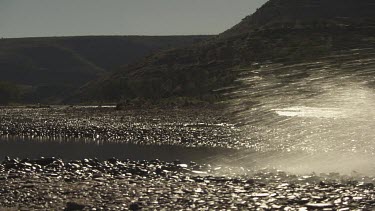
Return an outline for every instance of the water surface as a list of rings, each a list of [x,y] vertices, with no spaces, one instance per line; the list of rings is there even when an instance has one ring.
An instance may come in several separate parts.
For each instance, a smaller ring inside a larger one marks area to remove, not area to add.
[[[191,161],[202,162],[213,162],[224,155],[233,151],[227,149],[203,148],[189,148],[178,146],[172,146],[164,145],[160,146],[152,145],[139,145],[127,143],[100,143],[89,141],[74,139],[65,140],[61,139],[56,139],[44,138],[42,139],[18,137],[0,137],[0,156],[3,157],[7,156],[11,157],[28,158],[53,157],[58,157],[67,160],[72,160],[88,158],[96,158],[103,160],[114,157],[120,159],[143,160],[148,160],[159,159],[165,161],[170,161],[179,160],[187,162]]]

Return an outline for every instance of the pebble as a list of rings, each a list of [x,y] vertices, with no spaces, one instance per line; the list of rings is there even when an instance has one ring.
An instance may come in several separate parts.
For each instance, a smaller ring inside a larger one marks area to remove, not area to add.
[[[0,117],[0,136],[13,136],[26,137],[38,139],[57,139],[66,140],[77,139],[95,143],[101,142],[112,143],[128,143],[144,145],[150,145],[157,144],[182,146],[191,147],[206,147],[239,149],[246,147],[231,138],[236,130],[220,112],[208,109],[171,109],[167,112],[154,109],[116,110],[112,108],[88,108],[55,106],[57,107],[41,108],[5,107],[1,108]],[[251,147],[250,142],[247,147]]]
[[[375,209],[375,190],[364,183],[374,179],[361,177],[354,178],[343,175],[324,175],[320,176],[312,175],[293,175],[271,169],[259,171],[242,169],[247,174],[239,173],[234,167],[200,164],[201,171],[211,173],[203,174],[197,174],[195,170],[197,163],[183,164],[179,162],[166,162],[158,160],[145,161],[120,160],[113,158],[103,161],[90,158],[65,162],[57,158],[23,159],[23,160],[7,158],[0,164],[4,167],[0,172],[0,204],[0,209],[13,208],[19,209],[86,210],[122,210],[161,209],[168,210],[177,209],[210,210],[214,209],[233,210],[266,210],[270,209],[299,210],[321,209],[328,210],[350,210],[355,209],[370,210]],[[301,178],[315,177],[314,181],[307,182]],[[166,170],[167,174],[157,174],[158,169]],[[224,172],[234,172],[229,176],[222,176]]]

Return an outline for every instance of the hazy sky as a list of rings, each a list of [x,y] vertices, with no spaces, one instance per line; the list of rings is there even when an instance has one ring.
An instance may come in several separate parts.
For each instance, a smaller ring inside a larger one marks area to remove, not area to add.
[[[17,37],[50,36],[91,35],[176,35],[199,34],[216,34],[224,31],[237,23],[246,16],[252,13],[263,4],[267,0],[0,0],[0,37]]]

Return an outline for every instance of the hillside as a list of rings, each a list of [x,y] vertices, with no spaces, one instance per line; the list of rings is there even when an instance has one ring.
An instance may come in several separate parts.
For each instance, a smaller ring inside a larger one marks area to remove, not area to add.
[[[8,86],[0,86],[0,94],[3,99],[9,98],[5,96],[16,93],[18,95],[11,97],[11,101],[31,103],[39,102],[46,103],[50,103],[59,102],[66,94],[71,92],[91,80],[96,79],[107,74],[122,65],[134,62],[145,56],[162,49],[173,48],[185,46],[208,38],[210,36],[167,36],[161,37],[153,36],[89,36],[85,37],[65,37],[0,39],[0,83]],[[17,92],[9,91],[3,87],[14,87],[8,90],[18,90]]]
[[[375,4],[370,0],[271,0],[259,9],[252,15],[247,17],[239,24],[212,39],[187,47],[161,52],[148,57],[142,61],[126,66],[111,75],[92,82],[81,88],[78,93],[69,98],[70,102],[78,101],[115,102],[142,98],[156,100],[168,98],[185,97],[206,101],[215,101],[217,97],[213,90],[231,85],[238,75],[238,69],[249,67],[258,63],[294,63],[313,60],[344,50],[356,48],[375,48]]]
[[[367,0],[297,0],[271,0],[266,3],[253,14],[243,19],[243,21],[229,30],[223,33],[225,35],[233,35],[241,33],[245,33],[257,29],[271,28],[278,27],[303,27],[303,25],[319,26],[352,25],[357,25],[365,22],[370,18],[374,18],[375,1]]]

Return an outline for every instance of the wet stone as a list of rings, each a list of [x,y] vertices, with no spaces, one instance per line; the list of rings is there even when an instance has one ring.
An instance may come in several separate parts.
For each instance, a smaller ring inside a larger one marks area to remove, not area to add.
[[[319,208],[321,209],[326,208],[330,208],[334,207],[334,204],[332,203],[307,203],[306,206],[312,208]]]
[[[82,210],[87,206],[74,202],[68,202],[66,205],[66,209],[65,207],[64,211],[71,211]]]
[[[134,202],[135,203],[132,203],[129,205],[129,209],[133,211],[136,211],[140,210],[145,206],[140,202]]]

